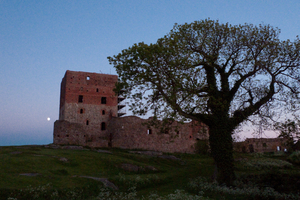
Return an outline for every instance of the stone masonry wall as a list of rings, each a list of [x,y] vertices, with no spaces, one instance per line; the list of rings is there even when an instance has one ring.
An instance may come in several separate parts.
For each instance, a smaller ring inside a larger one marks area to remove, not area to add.
[[[266,152],[272,152],[283,151],[287,148],[285,145],[285,140],[281,138],[249,138],[242,142],[236,143],[234,146],[236,151],[252,153],[253,152],[261,152],[259,153]]]
[[[73,123],[63,120],[56,120],[54,124],[53,142],[54,144],[65,145],[76,145],[94,147],[108,147],[108,135],[107,131],[101,131],[103,132],[98,131],[97,135],[93,132],[87,131],[86,130],[82,124],[77,123]]]
[[[167,131],[161,132],[161,128],[156,128],[152,126],[148,127],[145,123],[149,122],[152,119],[142,119],[138,117],[132,116],[117,118],[113,118],[110,122],[108,127],[110,140],[110,146],[128,149],[141,149],[157,151],[168,152],[194,153],[197,140],[202,140],[208,138],[207,127],[202,124],[198,124],[193,122],[182,124],[175,122],[170,126]]]
[[[77,109],[73,110],[66,106],[68,104],[77,104],[79,109],[83,105],[95,105],[104,107],[112,113],[109,113],[113,116],[117,116],[117,112],[118,98],[115,94],[113,90],[117,81],[117,76],[113,75],[93,73],[83,72],[76,72],[68,70],[62,80],[61,85],[60,110],[60,114],[59,119],[71,121],[69,114],[73,112],[77,112]],[[93,110],[86,110],[85,113],[89,112],[93,113]],[[105,98],[105,103],[102,102],[102,98]]]
[[[54,132],[53,134],[54,144],[69,145],[85,145],[86,138],[86,134],[81,124],[73,123],[63,120],[56,120],[54,124]]]
[[[161,127],[154,127],[152,126],[148,127],[147,124],[151,119],[143,119],[133,116],[127,116],[129,117],[113,118],[110,120],[106,131],[100,131],[96,134],[93,132],[86,131],[83,124],[73,123],[63,120],[57,120],[54,125],[54,144],[73,145],[78,145],[94,147],[113,147],[129,149],[140,149],[157,151],[168,152],[195,153],[197,140],[204,140],[208,139],[207,126],[193,122],[182,124],[174,122],[165,130],[161,133]]]

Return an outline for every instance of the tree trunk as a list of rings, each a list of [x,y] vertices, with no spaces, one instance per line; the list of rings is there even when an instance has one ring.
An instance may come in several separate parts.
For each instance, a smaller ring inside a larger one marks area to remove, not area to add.
[[[231,135],[234,130],[235,129],[231,127],[226,119],[220,120],[215,120],[215,123],[212,124],[208,127],[210,128],[209,133],[209,139],[211,151],[213,157],[216,165],[217,167],[217,179],[219,183],[224,183],[229,186],[232,185],[235,178],[234,170],[233,147],[233,142],[232,137]]]

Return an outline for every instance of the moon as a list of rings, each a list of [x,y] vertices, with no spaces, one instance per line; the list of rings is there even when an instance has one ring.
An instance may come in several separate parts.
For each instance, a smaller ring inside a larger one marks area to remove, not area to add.
[[[50,121],[50,117],[49,118],[48,116],[47,121]]]

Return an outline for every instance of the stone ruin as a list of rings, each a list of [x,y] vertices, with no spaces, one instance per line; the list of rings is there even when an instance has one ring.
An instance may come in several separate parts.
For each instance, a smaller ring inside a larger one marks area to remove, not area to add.
[[[54,122],[53,143],[61,145],[76,145],[94,147],[113,147],[129,149],[138,149],[167,152],[195,153],[197,140],[208,140],[208,128],[205,124],[193,121],[186,123],[182,123],[174,121],[162,130],[162,129],[152,125],[149,125],[152,118],[144,119],[134,116],[121,117],[126,113],[122,112],[125,105],[123,103],[124,98],[121,96],[117,96],[113,90],[118,79],[116,75],[71,71],[67,70],[62,80],[61,85],[59,116],[59,120]],[[162,123],[157,120],[157,124]]]
[[[237,151],[247,153],[251,153],[258,152],[256,153],[275,152],[286,152],[287,150],[286,139],[280,138],[248,138],[243,142],[239,142],[234,144],[234,149]]]
[[[122,116],[126,113],[122,112],[125,106],[123,103],[124,98],[115,94],[114,89],[118,79],[117,75],[112,75],[96,73],[69,71],[67,70],[62,80],[61,85],[59,116],[59,120],[54,122],[53,143],[60,145],[76,145],[92,147],[113,147],[129,149],[139,149],[166,152],[171,152],[194,153],[196,150],[196,144],[198,140],[208,141],[208,128],[205,124],[193,121],[186,123],[181,123],[174,121],[162,131],[161,128],[149,125],[152,118],[144,119],[134,116]],[[242,142],[234,143],[234,150],[242,152],[268,152],[285,151],[286,148],[284,139],[274,138],[249,138]],[[157,124],[162,123],[157,120]]]

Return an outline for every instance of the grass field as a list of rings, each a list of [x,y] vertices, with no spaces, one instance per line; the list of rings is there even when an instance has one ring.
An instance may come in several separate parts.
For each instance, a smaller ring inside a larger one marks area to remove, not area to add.
[[[207,155],[191,154],[157,154],[149,155],[134,151],[115,149],[100,150],[96,149],[69,149],[59,148],[48,146],[32,146],[0,147],[0,199],[119,199],[226,199],[253,199],[262,198],[279,199],[284,197],[278,194],[299,194],[300,182],[300,168],[286,161],[286,155],[235,154],[237,179],[237,188],[254,188],[253,194],[248,195],[231,188],[216,186],[211,180],[214,170],[213,159]],[[270,193],[269,187],[273,196],[258,196],[254,190]],[[288,196],[289,199],[295,196]]]

